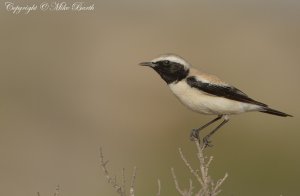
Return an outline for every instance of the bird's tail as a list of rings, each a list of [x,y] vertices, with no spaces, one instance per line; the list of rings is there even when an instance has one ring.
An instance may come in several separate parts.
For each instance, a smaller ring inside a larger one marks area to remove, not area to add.
[[[259,111],[261,112],[270,114],[279,116],[284,117],[290,116],[288,117],[293,117],[293,116],[279,111],[272,109],[268,107],[264,107]]]

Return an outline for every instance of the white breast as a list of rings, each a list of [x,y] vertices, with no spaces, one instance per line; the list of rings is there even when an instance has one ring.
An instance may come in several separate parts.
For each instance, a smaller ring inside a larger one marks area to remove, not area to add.
[[[210,95],[195,88],[191,88],[186,82],[187,81],[183,80],[177,83],[173,83],[169,84],[170,89],[183,104],[194,111],[204,114],[213,114],[217,115],[228,114],[235,114],[244,112],[249,111],[255,111],[260,107],[255,105],[240,102],[228,99],[221,97]]]

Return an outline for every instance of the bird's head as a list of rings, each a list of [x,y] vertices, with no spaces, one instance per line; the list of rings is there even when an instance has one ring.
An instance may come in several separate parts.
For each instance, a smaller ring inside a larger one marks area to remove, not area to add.
[[[142,66],[148,66],[154,69],[162,78],[168,84],[175,82],[177,82],[183,79],[188,75],[190,67],[189,63],[187,62],[181,57],[174,54],[166,54],[158,57],[154,59],[149,62],[143,62],[139,64]]]

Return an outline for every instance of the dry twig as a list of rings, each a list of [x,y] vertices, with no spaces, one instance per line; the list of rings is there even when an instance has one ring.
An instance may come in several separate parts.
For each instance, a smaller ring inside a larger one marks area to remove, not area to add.
[[[136,176],[136,167],[134,167],[132,176],[130,188],[129,192],[130,196],[134,196],[135,194],[135,189],[134,188]]]
[[[120,196],[126,196],[126,183],[125,174],[125,170],[123,167],[122,172],[122,183],[121,185],[117,184],[117,179],[115,175],[115,177],[111,177],[107,168],[108,161],[105,161],[104,158],[102,150],[102,148],[100,148],[100,165],[103,171],[108,183],[112,185],[112,186]],[[133,172],[129,193],[130,196],[134,196],[135,192],[134,186],[135,182],[136,174],[136,167],[134,167]]]
[[[59,196],[60,191],[60,187],[61,186],[57,185],[55,191],[54,196]]]
[[[209,167],[213,159],[211,155],[207,161],[207,157],[205,157],[203,153],[204,147],[201,147],[198,141],[195,141],[195,142],[197,149],[197,156],[199,163],[199,169],[195,170],[190,164],[185,157],[180,147],[179,149],[179,153],[186,166],[197,180],[198,182],[201,186],[200,190],[194,195],[197,196],[217,196],[221,191],[220,186],[221,188],[221,186],[228,176],[227,172],[224,177],[218,180],[217,179],[217,183],[214,183],[213,179],[210,177],[208,171],[209,171]],[[190,184],[188,190],[182,190],[179,186],[179,184],[173,168],[171,169],[172,173],[173,179],[175,183],[175,186],[180,195],[185,196],[192,196],[193,194],[192,190],[193,190],[192,180],[190,178]]]
[[[60,187],[61,186],[57,185],[55,191],[53,195],[55,196],[59,196],[60,191]],[[37,196],[41,196],[40,192],[37,192]]]
[[[157,180],[158,184],[158,191],[156,195],[156,196],[160,196],[161,194],[161,184],[160,179]]]

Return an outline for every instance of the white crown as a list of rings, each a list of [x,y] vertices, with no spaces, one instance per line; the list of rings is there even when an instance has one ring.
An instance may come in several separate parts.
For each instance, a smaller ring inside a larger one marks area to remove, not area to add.
[[[171,62],[175,62],[180,64],[184,66],[187,69],[191,67],[191,65],[185,60],[181,57],[175,54],[164,54],[152,60],[153,63],[160,61],[162,61],[167,60]]]

